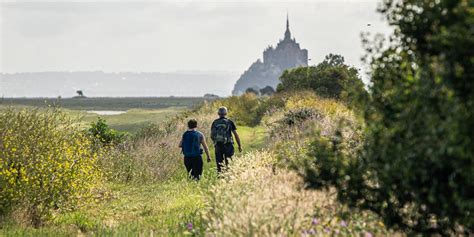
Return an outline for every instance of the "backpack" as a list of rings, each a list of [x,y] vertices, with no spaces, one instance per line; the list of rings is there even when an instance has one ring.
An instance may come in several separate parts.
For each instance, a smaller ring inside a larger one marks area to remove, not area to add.
[[[185,157],[197,157],[201,155],[202,154],[202,150],[200,148],[200,143],[201,145],[200,139],[199,132],[195,131],[187,131],[183,134],[182,143],[182,151]]]
[[[230,123],[228,119],[219,119],[214,122],[212,129],[212,133],[213,141],[217,144],[223,144],[232,143],[232,137],[229,137],[229,135]]]

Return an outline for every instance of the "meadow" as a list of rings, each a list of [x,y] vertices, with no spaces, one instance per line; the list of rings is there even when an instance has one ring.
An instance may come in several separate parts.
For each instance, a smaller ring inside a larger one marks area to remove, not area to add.
[[[105,155],[99,155],[97,166],[102,172],[101,178],[95,181],[91,194],[92,198],[66,210],[52,208],[39,226],[31,225],[21,208],[2,218],[0,233],[6,236],[60,236],[83,235],[87,236],[106,235],[120,236],[139,235],[161,236],[206,235],[231,236],[236,235],[267,235],[282,234],[291,236],[348,234],[352,235],[391,234],[374,214],[350,209],[336,200],[334,190],[321,191],[305,190],[303,179],[291,167],[289,160],[298,160],[308,143],[307,137],[300,139],[306,131],[305,124],[321,128],[328,135],[334,133],[335,120],[344,117],[355,122],[352,112],[336,101],[318,98],[311,93],[294,96],[276,96],[272,98],[259,98],[251,94],[202,104],[195,109],[169,108],[159,110],[131,109],[124,114],[103,116],[112,128],[131,133],[131,138],[118,148],[103,147]],[[231,117],[237,121],[239,133],[243,142],[244,152],[237,155],[224,177],[217,178],[214,157],[211,163],[205,163],[203,176],[200,182],[188,180],[177,145],[180,135],[185,129],[185,119],[192,117],[200,121],[199,127],[207,136],[211,121],[216,118],[215,109],[222,104],[229,107]],[[65,109],[64,113],[84,129],[95,120],[95,116],[80,110]],[[302,107],[318,112],[325,116],[295,117],[289,111],[299,112]],[[266,108],[264,113],[251,113],[258,108]],[[42,108],[39,113],[55,113]],[[297,123],[297,127],[285,125]],[[16,110],[26,109],[23,105]]]
[[[97,98],[4,98],[0,99],[0,111],[11,107],[17,109],[29,109],[40,108],[44,109],[52,107],[60,107],[69,114],[79,120],[84,122],[84,126],[88,126],[91,123],[97,121],[98,117],[105,119],[110,127],[119,131],[125,132],[134,133],[151,123],[157,123],[186,110],[196,107],[208,100],[201,97],[130,97],[116,98],[101,97]],[[93,112],[107,111],[121,112],[121,114],[113,115],[100,115]]]
[[[140,109],[160,109],[174,107],[178,107],[191,108],[205,101],[206,99],[202,97],[122,97],[124,98],[116,97],[93,97],[89,98],[0,98],[0,106],[31,106],[38,107],[59,106],[63,108],[77,110],[117,110]]]

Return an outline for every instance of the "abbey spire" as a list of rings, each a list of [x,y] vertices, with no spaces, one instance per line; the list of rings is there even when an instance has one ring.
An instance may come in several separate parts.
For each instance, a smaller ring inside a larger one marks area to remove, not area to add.
[[[279,78],[286,69],[309,65],[308,64],[308,51],[301,48],[294,38],[292,38],[289,27],[289,18],[287,12],[286,29],[284,39],[280,39],[277,44],[276,47],[270,46],[263,51],[263,60],[258,59],[245,71],[237,81],[232,92],[233,95],[239,95],[245,92],[249,87],[257,90],[269,86],[275,89],[280,82]]]
[[[288,14],[287,12],[286,27],[286,28],[284,40],[291,40],[291,34],[289,28],[289,19]]]

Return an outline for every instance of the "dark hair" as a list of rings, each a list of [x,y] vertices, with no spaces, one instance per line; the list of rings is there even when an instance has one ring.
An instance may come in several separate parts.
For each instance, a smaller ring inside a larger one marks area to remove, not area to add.
[[[188,122],[188,128],[191,129],[196,128],[197,126],[197,120],[195,119],[190,119]]]

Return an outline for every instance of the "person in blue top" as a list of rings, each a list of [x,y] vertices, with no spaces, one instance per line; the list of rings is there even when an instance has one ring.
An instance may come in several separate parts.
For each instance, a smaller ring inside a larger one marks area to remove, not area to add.
[[[201,144],[207,156],[207,161],[209,162],[211,161],[207,144],[204,135],[200,132],[196,130],[197,126],[197,121],[194,119],[190,119],[188,122],[188,130],[184,133],[178,147],[182,148],[182,152],[184,156],[184,163],[188,173],[192,179],[199,180],[203,170],[203,165]]]

